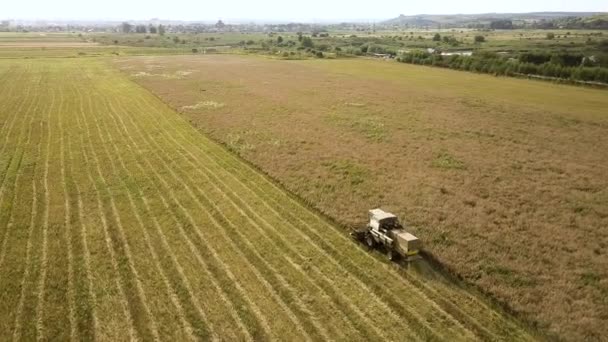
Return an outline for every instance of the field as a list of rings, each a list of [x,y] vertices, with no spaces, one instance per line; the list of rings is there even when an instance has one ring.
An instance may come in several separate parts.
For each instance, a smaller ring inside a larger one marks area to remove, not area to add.
[[[0,32],[0,59],[30,58],[50,58],[101,57],[127,55],[164,55],[192,53],[190,48],[179,46],[153,48],[149,47],[144,48],[131,46],[109,45],[102,45],[90,39],[82,38],[76,34],[68,33],[53,33],[35,32],[27,33],[5,32]]]
[[[569,340],[600,340],[607,335],[608,303],[608,232],[608,148],[608,93],[600,90],[505,78],[365,59],[333,60],[280,61],[254,57],[223,56],[133,57],[114,60],[123,72],[181,112],[196,127],[251,162],[313,206],[347,226],[363,226],[367,209],[380,206],[398,214],[425,243],[428,251],[453,271],[537,324],[540,329]]]
[[[582,52],[594,54],[601,54],[595,43],[603,39],[603,32],[590,30],[502,30],[484,31],[468,29],[403,29],[390,31],[376,31],[328,30],[328,37],[312,37],[313,43],[319,49],[332,55],[333,47],[340,47],[346,52],[349,47],[358,47],[368,44],[379,46],[394,51],[402,49],[437,48],[447,51],[473,50],[517,52],[521,51]],[[286,44],[273,46],[279,35],[286,42],[298,42],[298,35],[293,32],[248,33],[231,32],[215,32],[211,33],[168,33],[163,36],[152,34],[94,33],[85,35],[79,39],[88,42],[95,42],[108,45],[117,44],[126,46],[149,47],[192,47],[201,49],[222,46],[240,49],[244,48],[280,51],[295,50],[295,45]],[[436,33],[446,37],[453,37],[458,44],[432,41]],[[474,43],[475,35],[483,35],[487,41],[483,44]],[[555,38],[547,39],[547,32],[553,33]]]
[[[38,59],[4,59],[0,64],[0,230],[0,340],[258,340],[531,340],[527,329],[471,291],[421,263],[408,271],[352,242],[345,231],[316,214],[229,151],[202,135],[177,113],[102,59]]]

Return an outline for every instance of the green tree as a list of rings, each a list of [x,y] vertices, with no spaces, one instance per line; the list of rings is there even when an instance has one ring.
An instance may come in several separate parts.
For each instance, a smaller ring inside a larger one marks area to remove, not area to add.
[[[122,32],[125,33],[130,33],[133,27],[134,26],[127,22],[123,22],[121,28]]]
[[[549,32],[548,34],[547,32],[546,38],[549,40],[553,40],[555,38],[555,34],[551,32]]]
[[[158,34],[162,36],[165,35],[166,30],[164,26],[162,24],[158,26]]]
[[[475,39],[475,43],[481,43],[485,42],[485,37],[481,35],[477,35],[476,37],[475,35],[474,41]]]
[[[150,34],[156,34],[158,32],[157,27],[150,25],[148,29]]]
[[[441,35],[438,33],[436,33],[433,38],[433,41],[441,41]]]
[[[283,42],[283,38],[282,36],[278,36],[277,39],[277,43],[280,44]]]
[[[500,20],[492,21],[490,24],[490,28],[495,29],[513,29],[513,24],[511,20],[505,19],[507,20]]]
[[[147,33],[147,29],[145,25],[137,25],[135,30],[137,34],[138,33]]]
[[[311,38],[306,36],[303,36],[301,42],[301,46],[307,48],[313,48],[314,46],[314,44]]]

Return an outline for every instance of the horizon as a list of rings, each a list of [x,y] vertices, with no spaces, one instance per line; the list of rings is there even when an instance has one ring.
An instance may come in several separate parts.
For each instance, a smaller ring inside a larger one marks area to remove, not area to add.
[[[154,20],[165,22],[209,23],[214,23],[221,20],[227,24],[243,24],[247,23],[264,24],[283,24],[288,23],[321,24],[354,23],[389,20],[403,16],[407,17],[428,16],[470,16],[493,15],[491,14],[504,15],[508,14],[517,15],[548,13],[555,14],[559,13],[596,14],[608,14],[608,11],[533,11],[529,12],[488,12],[466,13],[428,13],[406,14],[401,13],[391,17],[375,18],[338,18],[316,19],[306,19],[294,20],[278,18],[240,18],[220,17],[216,19],[205,18],[201,19],[181,19],[154,17],[137,19],[129,18],[63,18],[41,17],[0,17],[0,20],[23,21],[46,21],[69,22],[85,22],[89,23],[112,22],[120,23],[123,22],[146,22]]]
[[[269,0],[250,2],[240,0],[202,5],[192,0],[176,0],[169,5],[158,3],[130,2],[126,3],[116,0],[88,3],[86,8],[75,0],[61,0],[50,2],[37,0],[26,2],[12,2],[4,6],[2,19],[17,20],[92,21],[142,21],[157,18],[168,21],[211,22],[219,20],[228,21],[271,22],[344,22],[386,20],[397,17],[402,14],[406,16],[431,15],[453,15],[508,14],[517,14],[541,12],[574,12],[581,13],[596,12],[603,13],[608,12],[608,7],[605,3],[594,0],[583,0],[576,2],[540,0],[533,3],[523,0],[517,0],[506,3],[489,3],[476,0],[467,0],[456,3],[443,0],[430,4],[423,3],[403,4],[395,0],[378,0],[371,5],[364,3],[353,3],[342,1],[328,3],[318,0],[312,0],[297,8],[290,7],[277,0]]]

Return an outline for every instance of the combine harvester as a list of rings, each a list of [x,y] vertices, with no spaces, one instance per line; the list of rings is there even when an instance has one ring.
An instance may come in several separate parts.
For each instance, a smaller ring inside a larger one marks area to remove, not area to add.
[[[422,242],[412,234],[407,232],[401,224],[396,216],[380,209],[373,209],[369,211],[369,222],[364,228],[354,231],[351,235],[356,239],[363,242],[370,248],[381,248],[385,250],[389,260],[393,261],[402,258],[408,261],[420,259],[419,253],[422,246]]]

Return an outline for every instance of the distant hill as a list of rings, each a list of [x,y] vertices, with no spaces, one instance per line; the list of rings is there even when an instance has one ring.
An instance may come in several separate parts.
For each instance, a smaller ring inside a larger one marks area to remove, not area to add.
[[[608,30],[608,14],[602,14],[586,17],[570,17],[560,18],[546,22],[541,23],[550,27],[542,27],[545,28],[555,28],[578,29],[595,29]]]
[[[509,20],[522,25],[528,23],[553,21],[554,20],[566,18],[579,18],[583,21],[590,17],[607,15],[607,13],[597,12],[533,12],[529,13],[496,13],[474,14],[436,15],[429,15],[423,14],[410,16],[402,15],[385,21],[379,24],[390,26],[423,27],[437,27],[442,26],[451,27],[458,26],[462,27],[483,25],[498,20]]]
[[[430,19],[424,18],[428,16],[406,16],[402,14],[399,17],[382,22],[381,24],[391,25],[408,26],[431,26],[438,25],[439,22]]]

